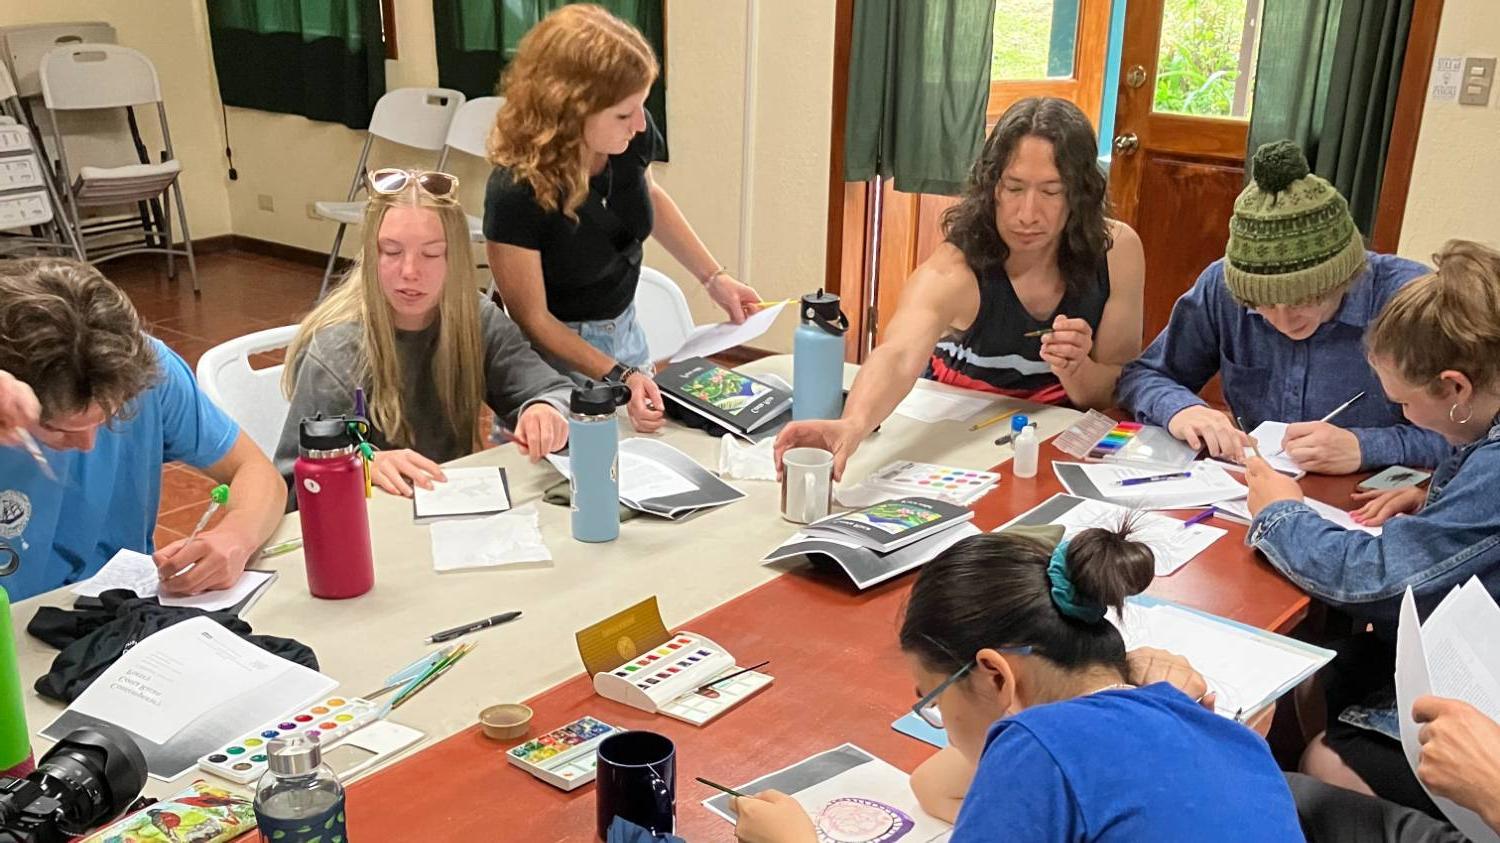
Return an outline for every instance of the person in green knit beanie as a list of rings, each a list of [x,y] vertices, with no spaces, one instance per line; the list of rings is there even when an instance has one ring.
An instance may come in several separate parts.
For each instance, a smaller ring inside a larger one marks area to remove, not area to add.
[[[1289,423],[1283,441],[1257,443],[1268,454],[1283,452],[1307,472],[1343,474],[1393,465],[1429,467],[1439,464],[1452,449],[1441,437],[1406,423],[1399,406],[1387,400],[1362,348],[1363,331],[1400,287],[1430,271],[1420,263],[1367,251],[1342,196],[1326,179],[1311,173],[1301,148],[1289,141],[1277,141],[1258,148],[1251,162],[1251,180],[1235,201],[1225,258],[1211,264],[1175,305],[1169,323],[1138,360],[1125,367],[1117,384],[1117,401],[1144,422],[1164,426],[1176,437],[1215,456],[1242,459],[1250,438],[1234,424],[1237,416],[1249,431],[1265,420]],[[1210,407],[1198,393],[1215,374],[1221,375],[1228,413]],[[1327,421],[1322,421],[1356,395],[1358,399]]]

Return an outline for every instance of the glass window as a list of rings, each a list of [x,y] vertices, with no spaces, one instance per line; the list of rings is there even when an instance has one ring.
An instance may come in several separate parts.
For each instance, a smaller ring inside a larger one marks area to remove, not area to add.
[[[1246,119],[1250,116],[1261,0],[1166,0],[1162,16],[1154,105],[1155,112]]]
[[[995,12],[991,80],[997,82],[1071,78],[1074,74],[1076,40],[1079,0],[997,0]]]

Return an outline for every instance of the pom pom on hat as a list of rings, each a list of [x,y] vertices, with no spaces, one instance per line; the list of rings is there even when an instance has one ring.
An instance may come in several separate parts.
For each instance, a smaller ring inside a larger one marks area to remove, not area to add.
[[[1257,149],[1252,160],[1252,173],[1254,181],[1261,190],[1270,193],[1278,193],[1284,191],[1295,181],[1307,176],[1311,172],[1303,151],[1294,141],[1282,140],[1265,144]]]

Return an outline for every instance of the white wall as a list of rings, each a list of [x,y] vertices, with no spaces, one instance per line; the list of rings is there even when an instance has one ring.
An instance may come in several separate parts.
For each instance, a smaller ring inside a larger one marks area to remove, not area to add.
[[[1495,211],[1495,197],[1500,195],[1500,86],[1495,86],[1489,107],[1463,106],[1453,102],[1426,102],[1399,245],[1401,255],[1430,264],[1432,254],[1449,238],[1458,237],[1500,246],[1500,218]],[[1438,38],[1436,56],[1500,57],[1500,18],[1493,0],[1445,0]]]
[[[835,0],[667,0],[668,123],[673,161],[655,166],[656,179],[672,194],[713,254],[735,274],[770,299],[790,298],[822,285],[824,272]],[[239,108],[228,108],[228,129],[239,180],[228,181],[223,154],[224,140],[203,0],[0,0],[0,23],[100,19],[115,24],[121,43],[141,49],[155,62],[163,80],[195,238],[231,233],[322,251],[331,246],[334,224],[308,219],[307,206],[315,200],[344,198],[364,136],[343,126]],[[386,62],[388,87],[436,85],[437,75],[431,0],[396,0],[400,60]],[[681,283],[698,322],[723,319],[687,272],[652,241],[645,259]],[[479,160],[458,160],[448,166],[461,178],[464,203],[478,214],[489,165]],[[433,163],[410,151],[376,146],[372,163]],[[791,318],[756,344],[776,350],[790,350]],[[260,197],[269,196],[273,211],[260,210]],[[352,238],[346,237],[344,255],[353,254]]]

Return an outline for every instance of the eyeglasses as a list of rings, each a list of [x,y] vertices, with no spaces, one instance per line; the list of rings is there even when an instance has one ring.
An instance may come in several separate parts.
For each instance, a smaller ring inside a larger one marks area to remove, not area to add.
[[[421,192],[432,198],[442,200],[454,200],[459,184],[459,179],[451,174],[434,171],[412,171],[396,168],[383,168],[366,174],[370,191],[383,195],[393,195],[402,193],[414,180]]]
[[[944,729],[942,716],[938,704],[938,699],[950,686],[966,677],[975,666],[976,662],[970,661],[950,676],[930,692],[917,701],[910,710],[929,726],[938,729]],[[1031,646],[993,648],[1000,653],[1018,655],[1028,655],[1033,651]]]

